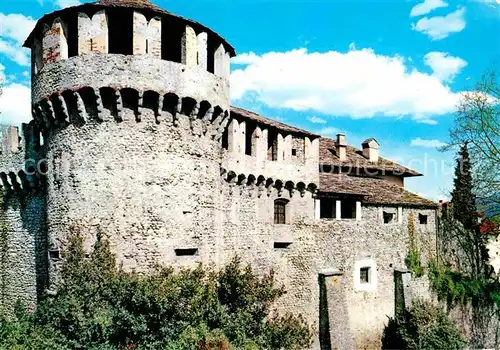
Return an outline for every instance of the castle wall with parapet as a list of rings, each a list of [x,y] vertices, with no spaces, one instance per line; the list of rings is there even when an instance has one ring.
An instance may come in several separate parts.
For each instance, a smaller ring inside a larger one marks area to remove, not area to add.
[[[228,176],[224,176],[222,187],[223,204],[222,217],[223,236],[219,244],[231,248],[224,250],[224,263],[237,255],[261,272],[275,271],[278,283],[284,284],[286,293],[277,303],[278,310],[301,314],[320,331],[319,322],[322,314],[319,277],[322,271],[338,270],[341,274],[334,281],[343,284],[339,297],[348,312],[344,316],[340,312],[329,316],[330,327],[347,325],[357,348],[375,348],[380,346],[382,332],[388,320],[387,316],[395,316],[395,270],[407,269],[405,262],[410,246],[408,219],[413,218],[416,243],[421,253],[422,264],[425,268],[436,252],[435,210],[420,208],[400,208],[401,218],[391,224],[383,224],[383,206],[362,205],[362,220],[331,220],[315,218],[314,191],[280,190],[273,186],[269,189],[250,186],[243,181],[239,186]],[[359,286],[359,268],[365,264],[372,266],[376,275],[376,285],[366,289]],[[288,222],[283,225],[274,223],[274,202],[277,198],[288,200],[287,209]],[[430,298],[430,291],[419,286],[427,283],[419,279],[406,289],[408,296]],[[428,215],[427,225],[419,224],[418,214]],[[319,337],[312,348],[319,348]],[[337,334],[339,340],[347,334]]]
[[[28,155],[34,154],[26,151],[32,139],[29,126],[23,125],[23,143],[17,126],[1,126],[2,139],[0,161],[0,181],[1,185],[0,216],[0,309],[3,315],[10,315],[15,305],[18,300],[30,309],[34,309],[38,298],[43,292],[47,285],[48,273],[48,255],[45,226],[45,195],[38,180],[24,167],[28,163],[37,164],[26,160]]]

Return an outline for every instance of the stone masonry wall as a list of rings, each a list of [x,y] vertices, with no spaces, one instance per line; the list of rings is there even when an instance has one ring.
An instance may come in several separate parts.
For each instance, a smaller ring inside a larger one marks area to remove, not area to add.
[[[48,176],[48,228],[50,245],[63,249],[68,232],[73,228],[88,236],[87,249],[93,242],[97,231],[101,230],[108,238],[117,254],[118,262],[127,270],[146,271],[158,263],[180,266],[185,260],[188,264],[211,260],[219,248],[215,244],[218,224],[216,212],[219,206],[219,183],[220,161],[219,144],[211,139],[194,135],[189,128],[188,116],[178,115],[180,127],[174,127],[170,121],[157,124],[148,119],[138,124],[133,117],[125,117],[122,123],[108,122],[78,126],[71,125],[51,135],[48,141],[47,158],[52,170]],[[194,248],[199,249],[198,254],[187,261],[184,256],[177,259],[175,249]]]
[[[250,191],[239,191],[237,186],[225,184],[223,188],[223,245],[231,248],[224,251],[224,263],[237,254],[259,271],[267,271],[271,268],[277,272],[278,281],[284,284],[287,292],[277,304],[279,310],[303,314],[309,322],[319,325],[320,288],[318,278],[320,271],[335,269],[343,273],[345,299],[348,308],[347,319],[330,318],[330,323],[347,323],[354,336],[358,348],[372,348],[380,346],[380,338],[388,316],[393,316],[395,308],[394,281],[394,270],[404,268],[409,245],[408,226],[408,215],[412,213],[415,221],[419,213],[429,215],[428,225],[420,225],[416,220],[415,227],[418,244],[422,252],[422,260],[425,267],[429,256],[435,254],[435,231],[434,210],[418,209],[402,209],[402,223],[384,224],[381,214],[381,207],[363,205],[363,220],[314,220],[314,200],[308,191],[304,197],[294,194],[292,198],[285,190],[281,197],[289,200],[287,213],[291,216],[289,225],[275,225],[273,221],[273,202],[278,198],[277,191],[258,197]],[[356,269],[359,263],[368,260],[376,264],[376,286],[370,291],[358,290]],[[419,288],[414,294],[428,297],[426,288]],[[292,243],[286,248],[274,246],[275,241]],[[319,338],[314,346],[319,346]]]
[[[42,193],[29,195],[20,197],[17,193],[4,194],[4,203],[1,209],[0,230],[0,259],[1,263],[0,276],[1,299],[0,304],[1,311],[8,315],[11,313],[17,300],[22,301],[29,309],[35,309],[38,294],[40,296],[46,286],[47,277],[47,254],[45,228],[45,199]]]
[[[178,63],[155,59],[145,56],[107,55],[95,54],[72,57],[66,60],[56,62],[44,67],[38,75],[32,78],[32,95],[33,103],[37,103],[40,99],[49,97],[56,92],[62,92],[66,90],[76,90],[87,86],[96,89],[103,87],[111,87],[117,89],[126,87],[135,89],[139,91],[153,91],[163,94],[172,92],[181,97],[188,96],[198,101],[208,100],[213,106],[219,105],[225,110],[229,110],[229,84],[227,80],[216,76],[198,67],[187,67]]]

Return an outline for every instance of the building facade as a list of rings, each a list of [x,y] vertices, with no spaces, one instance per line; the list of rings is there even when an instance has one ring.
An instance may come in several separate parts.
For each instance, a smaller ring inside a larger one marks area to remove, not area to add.
[[[379,156],[379,143],[369,138],[358,148],[348,145],[345,134],[331,140],[230,105],[229,89],[230,59],[236,52],[220,35],[198,23],[172,14],[144,0],[103,0],[50,13],[41,18],[24,45],[32,50],[32,122],[24,125],[22,143],[15,127],[5,128],[0,174],[4,190],[2,224],[2,307],[8,310],[18,297],[33,307],[47,288],[57,287],[61,258],[70,232],[78,230],[89,249],[99,231],[106,235],[124,270],[146,272],[158,264],[188,267],[202,263],[220,268],[237,255],[259,272],[273,270],[288,292],[276,304],[277,310],[302,314],[319,331],[313,347],[361,348],[378,346],[387,316],[394,315],[396,304],[427,294],[426,278],[412,279],[404,260],[413,246],[419,248],[424,265],[436,252],[436,204],[404,190],[404,178],[421,174]]]

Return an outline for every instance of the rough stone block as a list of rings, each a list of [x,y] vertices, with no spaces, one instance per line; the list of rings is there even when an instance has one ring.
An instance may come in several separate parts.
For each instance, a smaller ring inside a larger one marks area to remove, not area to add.
[[[136,55],[145,54],[147,53],[148,27],[148,23],[146,17],[142,13],[134,11],[133,18],[133,54]]]
[[[195,32],[193,28],[187,25],[182,37],[181,44],[181,62],[186,65],[191,66],[196,66],[198,63],[198,40]]]
[[[204,69],[207,69],[208,61],[208,53],[207,48],[208,36],[206,32],[201,32],[203,33],[198,34],[197,38],[198,44],[198,65]]]
[[[107,17],[105,11],[98,11],[91,19],[84,13],[78,13],[78,52],[80,55],[92,52],[108,53],[108,30]]]
[[[225,50],[223,44],[220,44],[214,54],[214,74],[221,77],[225,78],[227,77],[226,73],[227,71],[225,68],[226,59],[225,58]]]
[[[65,27],[60,18],[56,18],[53,23],[52,27],[51,27],[44,33],[42,41],[43,59],[43,64],[49,64],[58,60],[68,58],[68,46],[65,31]]]
[[[161,18],[155,17],[150,20],[148,27],[148,54],[149,54],[156,58],[161,59],[161,41],[162,25]]]

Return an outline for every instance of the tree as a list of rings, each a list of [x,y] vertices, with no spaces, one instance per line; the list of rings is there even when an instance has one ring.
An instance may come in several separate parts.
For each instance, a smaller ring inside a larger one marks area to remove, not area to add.
[[[45,344],[44,349],[131,349],[135,348],[208,350],[213,349],[301,349],[309,347],[312,333],[302,317],[288,314],[271,316],[273,304],[284,292],[282,287],[277,286],[272,273],[258,278],[249,266],[243,266],[237,257],[220,271],[207,270],[200,265],[195,269],[175,271],[171,268],[158,268],[154,273],[142,275],[120,271],[107,241],[99,237],[89,258],[85,257],[82,239],[77,236],[71,238],[71,243],[67,252],[64,256],[63,281],[55,295],[47,296],[39,305],[35,314],[21,314],[16,321],[0,321],[0,348],[27,348],[36,343]]]
[[[453,220],[444,220],[443,223],[448,233],[454,232],[454,240],[459,244],[459,254],[463,255],[466,259],[465,263],[460,266],[466,269],[476,277],[489,277],[484,275],[489,272],[485,265],[488,260],[485,238],[480,231],[476,206],[476,197],[474,193],[474,189],[471,166],[468,149],[468,144],[464,143],[460,148],[455,169],[454,188],[452,192],[452,204]],[[457,227],[457,222],[462,225]]]
[[[469,345],[475,348],[482,347],[491,342],[492,327],[499,327],[498,318],[500,314],[500,284],[490,264],[486,245],[486,237],[481,231],[476,208],[475,186],[468,149],[468,142],[460,146],[455,172],[454,187],[452,194],[452,200],[451,213],[444,212],[440,221],[438,235],[440,239],[440,260],[436,263],[431,264],[429,275],[432,290],[437,293],[438,298],[446,302],[449,310],[459,305],[470,311],[471,340]]]
[[[476,187],[475,192],[480,206],[484,208],[489,217],[500,214],[500,109],[500,89],[497,70],[493,69],[484,75],[473,91],[463,93],[460,100],[457,110],[455,122],[450,131],[450,141],[448,146],[443,149],[447,150],[467,143],[469,149]]]
[[[460,148],[455,169],[454,189],[451,194],[453,206],[453,215],[455,219],[463,224],[464,228],[469,229],[473,229],[477,226],[478,222],[476,211],[476,197],[473,192],[473,183],[470,159],[468,149],[468,144],[464,143]]]

